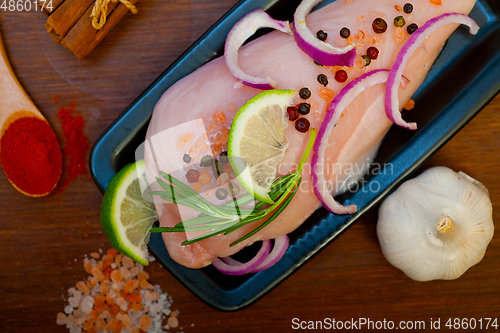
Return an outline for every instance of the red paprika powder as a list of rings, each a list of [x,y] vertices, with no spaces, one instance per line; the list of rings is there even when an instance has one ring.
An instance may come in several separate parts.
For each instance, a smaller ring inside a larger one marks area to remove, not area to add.
[[[57,115],[58,118],[60,118],[62,126],[64,138],[64,143],[63,154],[65,162],[65,170],[58,189],[63,189],[74,179],[80,175],[84,175],[88,173],[87,168],[87,155],[90,149],[90,146],[88,138],[84,133],[85,120],[83,118],[79,113],[75,113],[75,106],[73,102],[67,107],[61,107]]]
[[[24,194],[32,196],[41,196],[50,193],[54,188],[58,181],[61,174],[62,164],[62,157],[60,147],[55,134],[47,122],[41,119],[33,117],[23,117],[12,122],[6,130],[1,140],[0,153],[1,163],[7,177],[12,184]]]

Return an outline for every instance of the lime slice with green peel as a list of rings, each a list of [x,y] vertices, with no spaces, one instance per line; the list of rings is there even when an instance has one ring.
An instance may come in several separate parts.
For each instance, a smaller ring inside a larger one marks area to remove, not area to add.
[[[114,248],[142,265],[148,265],[147,256],[147,245],[150,239],[150,234],[149,230],[157,219],[156,212],[154,204],[143,199],[141,190],[140,181],[146,183],[145,176],[145,163],[143,159],[134,163],[129,164],[120,170],[114,177],[109,184],[103,198],[100,215],[101,223],[108,238]]]
[[[284,159],[285,152],[288,147],[288,141],[284,131],[288,127],[287,107],[292,105],[296,95],[296,90],[269,90],[261,93],[251,99],[239,109],[232,123],[228,143],[228,153],[231,165],[238,175],[238,179],[241,185],[258,200],[271,204],[272,200],[269,196],[271,186],[276,177],[278,164]],[[243,159],[246,163],[238,163],[235,157]]]

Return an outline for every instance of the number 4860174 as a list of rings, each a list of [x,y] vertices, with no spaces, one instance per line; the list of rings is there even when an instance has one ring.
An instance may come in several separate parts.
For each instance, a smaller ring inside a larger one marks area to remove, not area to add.
[[[0,6],[0,10],[13,12],[16,11],[30,11],[34,8],[34,11],[42,11],[45,9],[52,11],[53,9],[52,0],[36,0],[32,1],[28,0],[4,0]]]
[[[469,318],[471,319],[465,318],[462,319],[458,318],[453,318],[455,319],[449,318],[445,325],[449,329],[473,329],[471,330],[478,329],[492,329],[490,328],[498,329],[497,318],[479,318],[481,319]]]

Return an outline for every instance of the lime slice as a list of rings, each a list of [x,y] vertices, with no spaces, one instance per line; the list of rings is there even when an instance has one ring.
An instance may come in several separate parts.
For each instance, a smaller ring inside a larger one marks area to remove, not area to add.
[[[143,159],[134,163],[129,164],[120,170],[114,177],[109,184],[103,198],[100,215],[101,223],[108,238],[114,248],[142,265],[148,265],[147,256],[147,245],[150,239],[150,234],[149,230],[157,219],[156,212],[154,204],[143,199],[141,190],[140,181],[146,183],[145,176],[145,163]]]
[[[285,134],[285,130],[288,125],[287,107],[291,105],[296,95],[296,90],[268,90],[257,95],[240,108],[232,123],[228,143],[228,153],[231,165],[238,175],[238,180],[248,193],[252,193],[257,200],[271,204],[272,200],[269,196],[271,186],[276,177],[278,164],[283,160],[288,145],[288,141]],[[235,156],[243,159],[246,163],[239,163]]]

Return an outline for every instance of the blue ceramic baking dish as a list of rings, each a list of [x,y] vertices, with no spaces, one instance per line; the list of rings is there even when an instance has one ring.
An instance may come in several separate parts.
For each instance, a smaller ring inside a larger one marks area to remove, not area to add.
[[[296,270],[315,254],[339,236],[358,220],[360,216],[380,202],[392,191],[415,171],[484,107],[500,90],[500,2],[496,0],[478,0],[471,15],[482,28],[473,38],[465,27],[460,27],[450,38],[424,83],[413,97],[419,110],[424,108],[426,112],[412,112],[405,115],[405,120],[418,122],[419,130],[412,132],[393,126],[385,138],[375,162],[382,165],[390,163],[391,169],[381,170],[365,179],[364,187],[371,191],[350,192],[339,198],[346,203],[356,203],[359,209],[355,215],[335,216],[322,209],[317,210],[304,224],[290,235],[291,244],[282,260],[271,268],[253,275],[238,277],[223,275],[210,266],[199,270],[190,269],[179,265],[170,258],[159,234],[153,234],[149,246],[150,252],[182,283],[208,305],[223,311],[233,311],[246,307],[264,295]],[[123,112],[101,136],[94,145],[90,155],[90,170],[96,185],[103,192],[112,178],[120,168],[135,160],[135,150],[143,142],[154,105],[166,90],[177,81],[207,62],[221,55],[226,35],[234,24],[247,13],[261,7],[276,18],[290,20],[299,0],[242,0],[215,24],[177,60],[137,99]],[[256,249],[252,246],[243,251],[239,256],[247,256]]]

